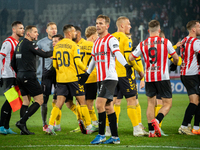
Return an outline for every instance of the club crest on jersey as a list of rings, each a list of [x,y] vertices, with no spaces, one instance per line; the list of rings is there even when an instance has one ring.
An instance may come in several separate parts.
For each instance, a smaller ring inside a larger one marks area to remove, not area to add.
[[[131,48],[131,42],[129,42],[129,48]]]
[[[77,53],[80,54],[80,49],[77,49]]]

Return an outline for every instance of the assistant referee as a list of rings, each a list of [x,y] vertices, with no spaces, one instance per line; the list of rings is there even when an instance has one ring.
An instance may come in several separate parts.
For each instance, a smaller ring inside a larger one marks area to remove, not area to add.
[[[19,86],[22,95],[23,101],[23,103],[20,114],[22,118],[21,119],[21,120],[16,123],[16,125],[22,132],[22,133],[27,135],[32,134],[27,128],[26,126],[26,122],[38,109],[43,103],[43,92],[41,87],[37,79],[36,74],[36,55],[47,58],[47,57],[51,57],[53,53],[53,51],[46,52],[39,48],[38,47],[38,46],[32,41],[37,40],[38,34],[39,36],[36,26],[30,25],[25,28],[25,38],[17,45],[16,50],[13,56],[11,64],[13,68],[17,74],[17,83]],[[30,97],[33,97],[35,102],[28,108],[28,107],[30,103]]]

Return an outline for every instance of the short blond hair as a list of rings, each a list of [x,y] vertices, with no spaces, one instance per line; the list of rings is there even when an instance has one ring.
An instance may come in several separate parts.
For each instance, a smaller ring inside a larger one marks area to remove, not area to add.
[[[47,24],[47,28],[51,25],[56,25],[56,23],[54,22],[50,22]]]
[[[103,18],[101,19],[105,19],[105,23],[108,24],[110,24],[110,18],[108,16],[104,15],[100,15],[95,19]]]
[[[152,20],[148,23],[149,31],[154,32],[159,30],[160,29],[160,25],[159,21],[155,20]]]
[[[119,27],[122,22],[123,21],[127,19],[129,20],[130,19],[124,16],[122,16],[118,18],[116,22],[116,26]]]
[[[89,37],[97,32],[97,30],[95,26],[90,26],[86,28],[85,33],[86,38],[90,38]]]

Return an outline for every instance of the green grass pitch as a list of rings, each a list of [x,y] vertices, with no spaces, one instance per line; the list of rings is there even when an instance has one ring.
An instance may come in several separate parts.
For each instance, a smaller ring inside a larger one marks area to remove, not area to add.
[[[163,119],[162,129],[165,133],[169,135],[168,137],[155,138],[143,137],[133,137],[133,128],[129,119],[127,115],[127,111],[126,106],[127,104],[125,99],[122,100],[118,131],[121,142],[121,144],[117,145],[102,145],[104,144],[96,145],[91,145],[90,143],[95,137],[98,133],[94,133],[90,135],[84,135],[81,133],[71,133],[69,132],[78,126],[75,115],[63,104],[62,113],[61,125],[62,131],[58,132],[56,136],[50,135],[45,134],[42,130],[42,121],[40,112],[40,108],[28,121],[27,126],[30,131],[35,132],[35,135],[19,135],[20,131],[14,124],[20,119],[19,110],[13,113],[11,117],[10,126],[13,130],[19,134],[15,135],[0,135],[0,149],[30,149],[28,150],[36,149],[42,150],[51,149],[53,150],[58,149],[75,149],[79,150],[94,149],[107,149],[111,150],[122,149],[122,150],[130,148],[131,149],[168,149],[200,149],[200,135],[191,136],[183,135],[178,135],[178,129],[182,122],[185,110],[189,102],[187,94],[174,94],[172,107],[170,111],[167,116]],[[148,128],[147,123],[146,113],[147,103],[147,97],[143,94],[139,94],[139,100],[142,111],[142,122],[145,127]],[[47,118],[49,118],[52,107],[51,103],[52,101],[52,96],[51,96],[48,103],[48,113]],[[5,100],[4,96],[0,96],[0,105],[1,107]],[[192,122],[193,125],[193,119]]]

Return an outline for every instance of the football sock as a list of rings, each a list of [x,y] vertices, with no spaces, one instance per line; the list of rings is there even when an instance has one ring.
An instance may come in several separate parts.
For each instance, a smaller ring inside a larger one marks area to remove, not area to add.
[[[194,126],[198,126],[199,128],[200,118],[200,103],[199,103],[196,109],[194,119]]]
[[[139,103],[136,105],[136,109],[138,118],[138,122],[141,123],[142,122],[141,119],[141,107]]]
[[[92,121],[97,121],[97,118],[94,107],[93,105],[92,110],[89,110],[89,113]]]
[[[132,123],[132,125],[133,127],[139,125],[137,113],[136,108],[136,106],[130,105],[128,105],[127,108],[127,112],[128,116],[130,119]]]
[[[53,125],[52,126],[54,125],[54,120],[55,122],[56,118],[61,110],[56,106],[54,107],[53,108],[51,112],[50,120],[49,121],[49,125]]]
[[[103,113],[98,113],[99,123],[99,134],[101,135],[105,135],[105,128],[106,116],[106,112],[101,112]]]
[[[58,115],[58,117],[57,115],[55,122],[56,120],[56,125],[60,125],[62,113],[60,109]]]
[[[72,105],[70,109],[77,116],[77,109],[76,109],[76,105],[75,104]],[[79,106],[80,106],[80,105]],[[80,107],[79,107],[80,108]]]
[[[106,126],[109,126],[109,122],[107,114],[106,115]]]
[[[77,120],[80,120],[78,119],[83,120],[81,110],[79,103],[77,106],[76,104],[77,116]]]
[[[39,103],[35,102],[27,109],[27,110],[25,114],[20,121],[20,123],[25,124],[26,122],[29,118],[30,117],[37,111],[40,106]]]
[[[121,110],[121,109],[120,105],[114,105],[114,109],[117,119],[117,124],[119,121],[119,117]],[[106,126],[107,126],[107,125],[106,124]]]
[[[184,118],[182,124],[184,126],[188,126],[188,123],[190,123],[195,112],[196,111],[197,105],[196,105],[193,103],[189,103],[189,104],[185,112]]]
[[[43,126],[47,124],[46,120],[47,116],[47,104],[42,104],[41,107],[41,113],[43,124]]]
[[[113,136],[118,137],[117,124],[116,120],[117,122],[117,120],[115,112],[113,113],[108,115],[109,124],[112,137]]]
[[[23,104],[20,110],[20,119],[24,116],[28,108],[28,106],[24,105]]]
[[[157,116],[160,109],[161,109],[162,105],[156,105],[155,108],[155,118]]]
[[[2,125],[0,126],[4,126],[5,129],[9,129],[9,123],[11,116],[12,109],[8,101],[6,100],[3,105],[1,109],[1,121]]]
[[[86,127],[90,125],[91,123],[91,119],[89,113],[89,111],[87,105],[81,105],[80,107],[81,111],[81,115],[82,114],[84,118],[85,124]]]
[[[148,123],[148,127],[149,131],[154,131],[154,126],[153,128],[152,123]]]
[[[164,116],[162,113],[158,113],[158,116],[157,114],[156,118],[159,122],[159,123],[163,120]]]
[[[54,107],[56,105],[53,101],[52,103],[52,107]]]

